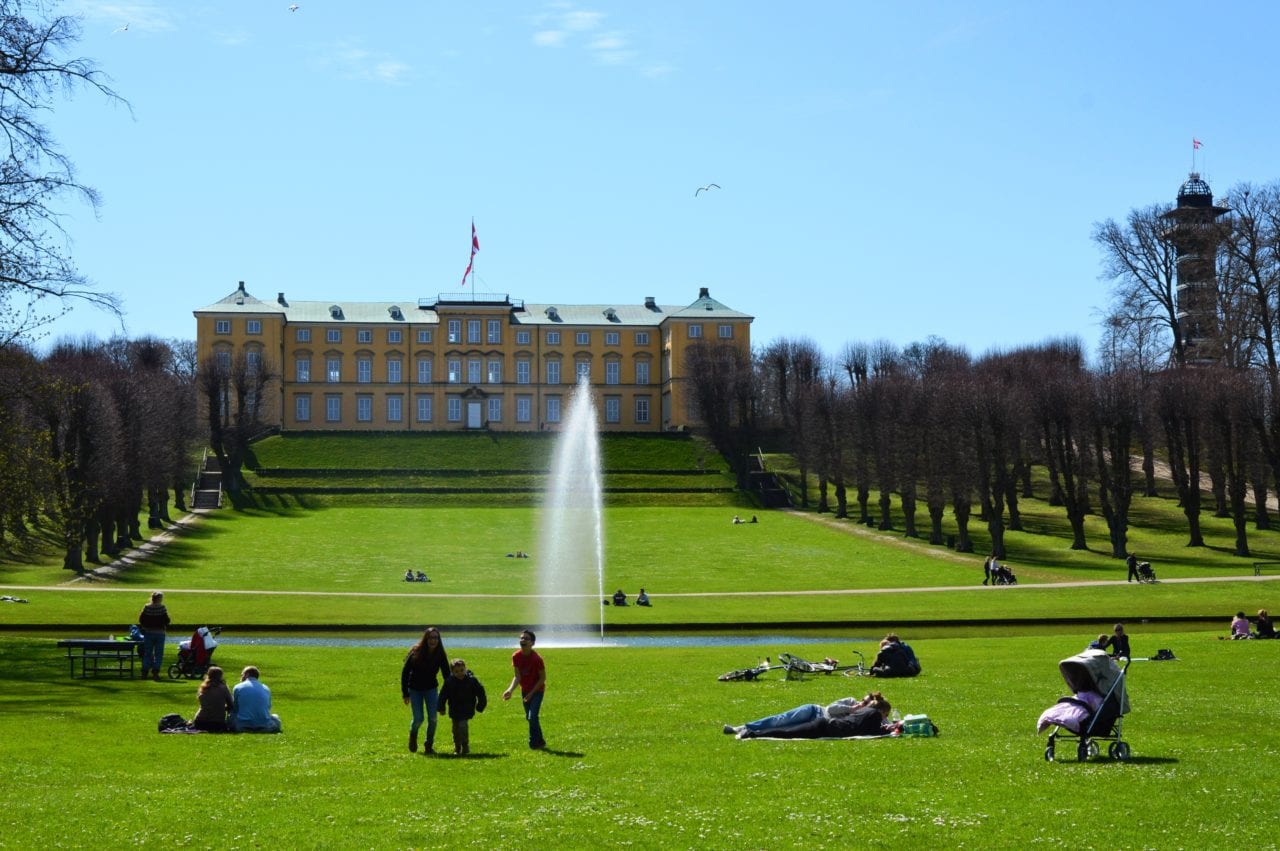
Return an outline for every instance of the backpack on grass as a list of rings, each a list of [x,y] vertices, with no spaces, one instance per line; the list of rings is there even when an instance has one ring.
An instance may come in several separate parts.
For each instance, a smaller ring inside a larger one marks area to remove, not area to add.
[[[925,714],[914,714],[905,716],[902,721],[902,735],[910,737],[931,737],[939,735],[940,730]]]
[[[159,732],[188,727],[188,722],[182,716],[176,713],[171,713],[163,716],[158,723],[158,730]]]

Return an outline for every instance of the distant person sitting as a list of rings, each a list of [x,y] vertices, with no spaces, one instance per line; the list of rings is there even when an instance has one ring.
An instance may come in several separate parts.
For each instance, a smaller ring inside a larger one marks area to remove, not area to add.
[[[416,581],[421,582],[430,582],[430,579],[422,571],[418,571],[416,575]]]
[[[636,600],[636,605],[646,607],[651,606],[650,598],[648,596],[643,586],[640,590]]]
[[[228,727],[236,732],[252,732],[281,733],[281,721],[278,715],[271,713],[271,693],[269,688],[259,681],[260,673],[256,666],[246,666],[242,672],[241,681],[232,691],[233,709],[228,722]]]
[[[871,668],[871,675],[878,677],[915,677],[921,672],[921,666],[912,649],[898,637],[897,633],[888,633],[880,644],[880,649]]]
[[[627,595],[620,589],[618,589],[613,596],[613,606],[627,606]]]
[[[1104,633],[1099,635],[1097,638],[1088,643],[1085,649],[1088,650],[1094,650],[1105,651],[1110,640],[1110,636]]]
[[[1230,631],[1231,633],[1230,637],[1234,640],[1251,639],[1249,622],[1243,611],[1238,611],[1231,623]]]
[[[411,582],[415,581],[414,579],[414,575],[412,570],[407,570],[404,577],[404,581]]]
[[[1114,627],[1114,631],[1113,635],[1109,637],[1108,644],[1112,657],[1117,658],[1131,658],[1129,638],[1122,623],[1117,623]]]
[[[751,519],[750,519],[749,523],[754,524],[758,523],[758,519],[756,515],[752,515]]]
[[[1256,638],[1261,639],[1274,639],[1278,636],[1266,609],[1259,609],[1257,616]]]

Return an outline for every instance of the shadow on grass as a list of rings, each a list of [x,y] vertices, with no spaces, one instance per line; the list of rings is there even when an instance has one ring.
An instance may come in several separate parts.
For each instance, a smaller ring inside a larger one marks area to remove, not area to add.
[[[545,747],[540,749],[543,753],[554,756],[560,757],[585,758],[585,754],[581,752],[568,751],[552,749],[548,747]]]
[[[433,755],[429,754],[427,756],[435,759],[452,760],[499,760],[509,758],[509,754],[501,753],[477,752],[473,751],[465,755],[459,755],[449,752],[440,751]]]

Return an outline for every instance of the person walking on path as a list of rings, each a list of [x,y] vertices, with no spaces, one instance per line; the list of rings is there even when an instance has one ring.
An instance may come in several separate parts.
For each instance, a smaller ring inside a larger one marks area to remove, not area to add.
[[[520,686],[529,732],[529,747],[536,750],[545,749],[546,744],[540,724],[539,715],[545,692],[545,665],[541,656],[532,649],[537,638],[532,631],[525,629],[519,636],[520,649],[513,654],[512,659],[514,674],[512,681],[502,695],[504,701],[509,700],[516,686]]]
[[[424,754],[429,755],[434,754],[434,741],[437,725],[438,682],[437,674],[447,679],[450,671],[449,661],[441,640],[439,631],[434,627],[427,627],[419,641],[411,647],[402,668],[401,681],[403,702],[411,707],[412,717],[408,746],[410,752],[416,752],[418,747],[418,732],[423,723],[425,710],[427,729]]]
[[[1127,581],[1130,582],[1137,580],[1142,581],[1138,569],[1138,561],[1135,554],[1130,553],[1126,559],[1126,563],[1128,571]]]
[[[171,621],[166,607],[163,602],[164,594],[158,590],[151,594],[150,603],[144,606],[139,615],[138,622],[144,633],[143,638],[142,673],[145,680],[150,669],[152,679],[159,681],[166,637],[166,630]]]
[[[983,585],[989,585],[992,578],[992,562],[994,559],[994,555],[984,558],[983,568],[984,574]]]
[[[446,677],[439,693],[439,709],[441,713],[447,713],[451,721],[455,755],[469,755],[469,722],[477,712],[483,713],[487,705],[487,697],[483,687],[475,676],[467,668],[465,660],[458,658],[452,662],[452,676]]]

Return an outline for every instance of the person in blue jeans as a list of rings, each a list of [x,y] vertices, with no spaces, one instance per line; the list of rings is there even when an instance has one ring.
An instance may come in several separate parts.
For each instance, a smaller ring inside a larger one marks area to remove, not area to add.
[[[529,748],[537,750],[546,749],[546,744],[540,724],[540,709],[545,693],[545,665],[540,655],[533,650],[536,637],[532,631],[525,629],[519,636],[520,649],[513,654],[512,659],[514,674],[512,681],[502,695],[504,701],[509,700],[516,686],[520,686],[524,708],[529,730]]]
[[[434,627],[427,627],[419,641],[411,647],[402,668],[401,681],[403,702],[411,707],[412,718],[408,746],[410,752],[416,752],[418,747],[418,733],[423,723],[425,710],[427,729],[424,754],[429,755],[434,754],[434,740],[437,727],[439,682],[436,675],[447,678],[450,674],[450,663],[442,643],[439,631]]]
[[[739,738],[772,737],[802,738],[835,735],[878,735],[882,730],[882,724],[892,711],[890,705],[880,692],[872,692],[860,700],[852,697],[843,698],[829,705],[809,704],[737,726],[725,725],[722,732]]]
[[[151,594],[150,602],[142,608],[138,618],[138,624],[143,631],[142,656],[142,675],[145,680],[150,670],[152,679],[159,681],[167,629],[171,621],[166,607],[163,602],[164,594],[158,590]]]

